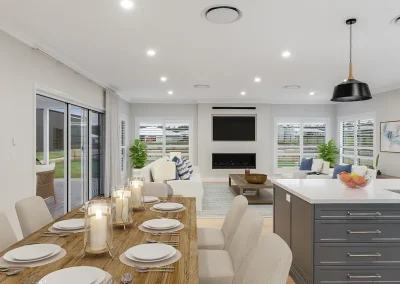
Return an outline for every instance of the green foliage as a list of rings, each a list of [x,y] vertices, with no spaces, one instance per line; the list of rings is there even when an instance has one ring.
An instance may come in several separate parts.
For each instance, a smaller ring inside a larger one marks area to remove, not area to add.
[[[319,158],[327,162],[329,162],[331,167],[333,167],[335,164],[339,152],[333,140],[330,140],[328,143],[319,145],[317,151],[319,155]]]
[[[147,153],[147,145],[143,142],[142,142],[138,139],[136,139],[129,149],[130,153],[129,158],[130,156],[132,167],[137,168],[142,168],[145,166],[147,159],[148,154]]]

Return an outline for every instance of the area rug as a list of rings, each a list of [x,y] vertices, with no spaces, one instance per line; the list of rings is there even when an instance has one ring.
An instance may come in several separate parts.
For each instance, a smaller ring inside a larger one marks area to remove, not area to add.
[[[225,217],[227,214],[230,207],[235,196],[230,190],[228,184],[220,184],[204,183],[203,185],[204,191],[202,212],[197,214],[199,218],[200,217],[206,218],[209,217]],[[273,217],[273,205],[268,205],[258,204],[256,205],[249,205],[249,210],[253,210],[257,212],[264,217]]]

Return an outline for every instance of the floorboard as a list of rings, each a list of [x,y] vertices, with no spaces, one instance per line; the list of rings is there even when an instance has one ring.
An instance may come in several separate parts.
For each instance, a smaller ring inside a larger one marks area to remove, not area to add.
[[[197,222],[198,227],[219,228],[221,228],[224,221],[224,218],[199,218],[198,217]],[[269,217],[268,218],[264,218],[264,222],[262,231],[262,235],[265,235],[272,232],[273,230],[273,218]],[[289,277],[287,284],[295,284],[295,282]]]

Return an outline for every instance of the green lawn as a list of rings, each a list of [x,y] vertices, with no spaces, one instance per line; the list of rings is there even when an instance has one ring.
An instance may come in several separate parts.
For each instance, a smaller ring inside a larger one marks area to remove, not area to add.
[[[62,158],[64,157],[64,151],[60,150],[62,151],[53,151],[49,153],[49,159],[53,159]],[[37,152],[36,154],[36,158],[39,160],[43,160],[44,156],[43,152]]]
[[[81,178],[81,161],[71,161],[71,177],[74,178]],[[64,178],[64,162],[60,162],[62,163],[56,163],[55,169],[56,171],[55,178]]]

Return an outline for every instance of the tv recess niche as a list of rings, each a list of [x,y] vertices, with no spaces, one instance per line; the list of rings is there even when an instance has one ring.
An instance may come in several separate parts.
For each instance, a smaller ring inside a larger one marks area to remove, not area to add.
[[[256,115],[244,115],[240,116],[232,115],[228,116],[218,115],[213,115],[212,119],[213,133],[213,141],[256,141]]]

